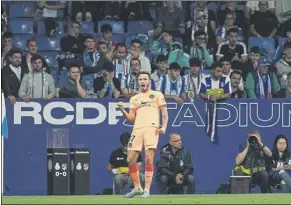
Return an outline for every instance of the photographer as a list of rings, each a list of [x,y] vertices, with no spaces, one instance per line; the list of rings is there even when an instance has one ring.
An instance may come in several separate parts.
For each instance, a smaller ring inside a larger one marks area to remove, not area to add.
[[[236,162],[235,175],[244,176],[246,175],[251,176],[252,184],[259,184],[261,189],[261,193],[269,193],[269,185],[268,174],[266,170],[266,159],[272,157],[272,152],[262,141],[260,134],[257,130],[255,130],[248,133],[248,139],[245,145],[240,148],[240,152],[237,156],[235,160]]]

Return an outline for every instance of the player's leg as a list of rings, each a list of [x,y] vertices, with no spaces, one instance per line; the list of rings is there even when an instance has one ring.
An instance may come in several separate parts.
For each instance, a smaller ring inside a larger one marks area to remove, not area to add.
[[[158,143],[158,139],[159,137],[157,132],[157,128],[153,127],[149,127],[146,131],[144,140],[145,148],[145,184],[144,195],[143,193],[142,197],[148,197],[150,192],[150,188],[152,183],[152,180],[154,172],[154,158]]]
[[[139,172],[139,168],[137,164],[137,160],[141,150],[142,150],[143,140],[141,135],[140,130],[134,130],[128,144],[128,147],[127,160],[129,168],[129,172],[134,185],[134,189],[132,191],[125,195],[126,198],[130,198],[136,195],[141,194],[143,190],[142,189],[140,182],[140,176],[139,178],[140,173]]]

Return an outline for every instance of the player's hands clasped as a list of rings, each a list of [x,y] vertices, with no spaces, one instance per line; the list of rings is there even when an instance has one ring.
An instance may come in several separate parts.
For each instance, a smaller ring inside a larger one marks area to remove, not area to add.
[[[161,128],[157,130],[157,132],[160,136],[161,135],[165,134],[165,129]]]
[[[124,109],[124,103],[122,102],[118,102],[117,104],[120,110],[123,111]]]

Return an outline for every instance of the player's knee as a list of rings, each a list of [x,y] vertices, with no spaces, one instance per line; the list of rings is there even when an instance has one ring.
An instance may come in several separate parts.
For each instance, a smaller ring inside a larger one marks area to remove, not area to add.
[[[188,183],[190,184],[194,184],[194,177],[192,175],[188,175],[187,180]]]

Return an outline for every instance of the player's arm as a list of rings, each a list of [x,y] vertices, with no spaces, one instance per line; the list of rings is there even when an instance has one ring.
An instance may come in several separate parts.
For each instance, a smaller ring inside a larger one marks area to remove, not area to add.
[[[118,105],[121,111],[125,117],[129,122],[134,123],[136,114],[135,108],[131,105],[134,103],[130,102],[130,105],[131,103],[130,108],[128,113],[124,108],[124,104],[123,102],[119,102]]]
[[[167,106],[165,105],[163,105],[159,108],[161,109],[162,119],[162,126],[161,130],[165,133],[167,128],[168,120],[168,115]]]

